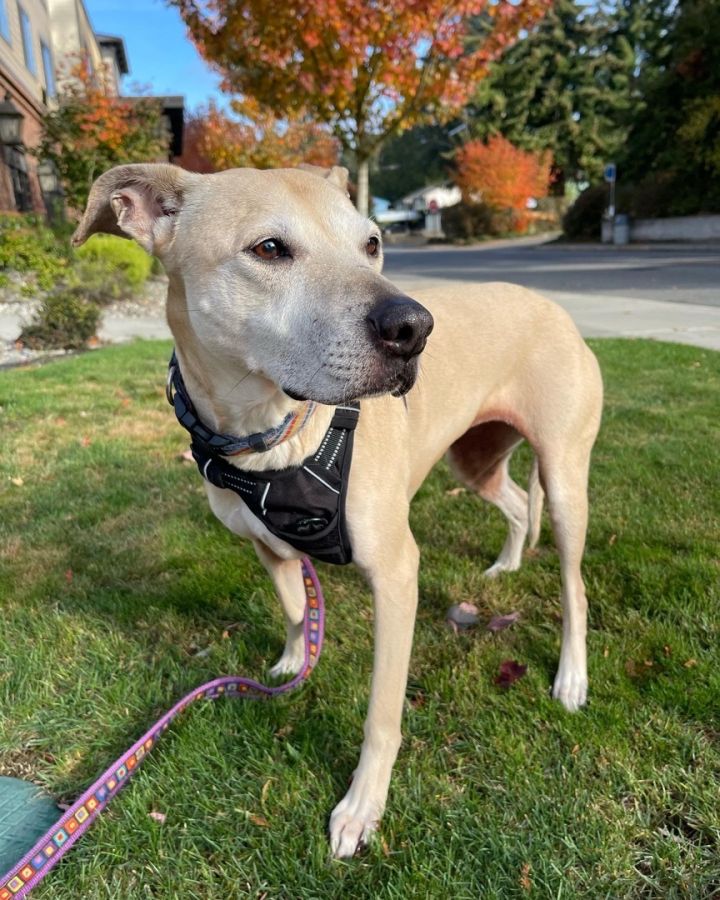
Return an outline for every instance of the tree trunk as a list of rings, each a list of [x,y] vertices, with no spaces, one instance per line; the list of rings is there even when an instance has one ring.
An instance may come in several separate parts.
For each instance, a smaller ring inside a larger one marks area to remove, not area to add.
[[[356,207],[363,216],[369,215],[369,159],[365,157],[363,158],[358,158],[357,177],[357,188]]]

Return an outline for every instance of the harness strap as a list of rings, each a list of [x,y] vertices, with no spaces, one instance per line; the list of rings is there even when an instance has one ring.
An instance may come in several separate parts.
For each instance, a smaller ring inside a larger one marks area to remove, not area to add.
[[[336,408],[333,418],[316,452],[296,467],[280,470],[248,471],[237,467],[195,439],[191,445],[192,454],[202,476],[216,487],[233,491],[272,534],[299,550],[303,554],[328,563],[343,565],[352,561],[352,548],[345,519],[345,506],[352,456],[354,431],[359,417],[360,407],[358,403],[350,403]]]
[[[166,386],[166,394],[168,401],[173,407],[179,423],[192,435],[193,441],[205,445],[211,452],[225,456],[265,452],[276,446],[301,430],[319,405],[314,401],[306,401],[302,410],[288,413],[280,424],[261,433],[256,433],[243,437],[215,432],[208,428],[199,418],[185,386],[174,350],[169,365]]]
[[[310,561],[306,557],[302,562],[306,603],[304,621],[304,660],[302,670],[289,681],[273,688],[251,679],[238,676],[221,677],[205,683],[194,689],[179,701],[105,771],[10,870],[0,878],[0,898],[14,900],[25,897],[49,872],[88,829],[97,816],[105,809],[112,798],[124,787],[173,720],[191,704],[202,699],[213,700],[222,696],[252,698],[280,695],[294,688],[307,678],[319,659],[324,638],[324,599],[317,575]]]

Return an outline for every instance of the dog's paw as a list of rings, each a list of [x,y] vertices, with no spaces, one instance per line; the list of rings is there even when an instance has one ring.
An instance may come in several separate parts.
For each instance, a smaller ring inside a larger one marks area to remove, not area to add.
[[[331,815],[329,827],[331,850],[335,858],[350,858],[359,850],[366,845],[372,834],[377,828],[380,815],[361,801],[356,801],[351,798],[349,793],[336,807]]]
[[[502,562],[498,560],[493,565],[483,572],[484,577],[490,578],[494,578],[505,572],[517,571],[520,567],[520,564],[515,565],[508,563]]]
[[[270,668],[269,673],[270,677],[277,677],[287,675],[296,675],[302,670],[304,663],[304,648],[301,648],[299,653],[297,649],[290,649],[286,648],[277,663]]]
[[[575,712],[586,704],[587,696],[588,681],[586,673],[576,670],[567,670],[559,669],[554,682],[552,696],[561,703],[569,712]]]

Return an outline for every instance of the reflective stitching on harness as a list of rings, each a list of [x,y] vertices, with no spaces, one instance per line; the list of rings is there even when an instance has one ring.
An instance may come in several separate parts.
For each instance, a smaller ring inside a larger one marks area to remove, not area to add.
[[[339,439],[329,459],[325,468],[328,470],[332,467],[343,443],[345,438],[345,432],[341,432]]]
[[[268,482],[262,495],[260,499],[260,505],[264,516],[267,514],[267,510],[265,506],[265,501],[270,487],[270,483]]]
[[[318,475],[306,466],[303,466],[303,468],[306,472],[314,477],[326,487],[334,493],[338,495],[340,494],[340,491],[334,488]]]

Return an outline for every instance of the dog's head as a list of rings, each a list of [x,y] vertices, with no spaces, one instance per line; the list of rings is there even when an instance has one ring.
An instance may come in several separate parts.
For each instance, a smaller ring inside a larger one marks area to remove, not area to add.
[[[131,237],[161,259],[171,279],[171,302],[185,303],[183,317],[204,348],[226,364],[237,363],[268,378],[293,398],[311,399],[330,404],[386,392],[405,393],[416,380],[418,359],[434,323],[429,312],[382,277],[382,242],[377,226],[357,212],[347,197],[347,172],[344,168],[259,170],[237,169],[210,175],[192,174],[170,164],[124,165],[104,173],[93,185],[83,218],[72,240],[78,246],[96,231]]]

